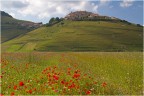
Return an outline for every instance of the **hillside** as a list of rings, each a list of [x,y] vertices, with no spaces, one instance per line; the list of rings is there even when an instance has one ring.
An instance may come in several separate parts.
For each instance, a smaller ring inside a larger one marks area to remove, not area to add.
[[[142,51],[143,47],[143,28],[137,26],[133,24],[129,24],[122,22],[113,23],[115,22],[98,21],[74,21],[64,20],[62,25],[61,22],[54,25],[50,27],[42,27],[28,33],[22,36],[9,41],[2,44],[2,51],[13,52],[19,52],[40,51],[83,51],[81,52],[88,51],[137,51]]]
[[[14,18],[10,15],[9,14],[4,12],[5,11],[1,11],[1,41],[2,43],[6,41],[10,40],[16,37],[24,34],[37,28],[41,26],[43,24],[39,23],[35,23],[28,21],[18,20]]]
[[[65,20],[80,21],[104,21],[119,22],[124,22],[127,23],[125,22],[130,23],[124,20],[119,19],[115,17],[103,16],[96,13],[89,12],[85,11],[75,11],[77,12],[72,12],[65,16]]]

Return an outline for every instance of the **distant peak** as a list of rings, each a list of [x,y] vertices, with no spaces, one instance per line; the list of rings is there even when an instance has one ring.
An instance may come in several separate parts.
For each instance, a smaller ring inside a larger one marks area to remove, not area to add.
[[[3,11],[1,11],[1,16],[5,16],[13,18],[12,16],[7,13]]]

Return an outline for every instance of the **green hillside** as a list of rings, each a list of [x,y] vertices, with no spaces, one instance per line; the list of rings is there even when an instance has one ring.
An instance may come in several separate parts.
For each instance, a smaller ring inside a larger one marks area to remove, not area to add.
[[[24,34],[28,32],[33,30],[34,29],[36,28],[28,28],[28,26],[22,26],[19,24],[26,23],[34,23],[29,21],[19,20],[14,18],[10,15],[9,14],[4,12],[5,11],[1,11],[1,42],[4,42],[12,39],[16,37]]]
[[[143,27],[139,27],[133,24],[128,24],[123,22],[119,22],[115,23],[114,22],[96,21],[70,21],[67,20],[63,21],[64,24],[59,23],[49,27],[42,27],[28,33],[23,36],[15,38],[15,39],[9,41],[2,44],[2,51],[13,52],[20,52],[39,51],[142,51],[143,47]]]

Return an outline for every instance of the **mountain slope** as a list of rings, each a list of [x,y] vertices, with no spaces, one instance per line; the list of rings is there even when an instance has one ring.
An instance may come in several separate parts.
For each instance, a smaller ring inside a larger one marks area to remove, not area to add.
[[[40,26],[34,26],[34,24],[38,24],[37,25],[39,24],[28,21],[18,20],[14,18],[10,15],[9,14],[4,12],[5,11],[1,11],[1,38],[2,42],[1,40],[2,43],[9,40],[21,35],[33,30],[39,27]],[[31,27],[30,25],[31,23]]]
[[[42,27],[28,33],[21,37],[18,37],[3,44],[2,45],[2,51],[13,52],[20,52],[39,51],[142,51],[143,47],[143,28],[132,24],[129,24],[122,22],[113,23],[115,22],[98,21],[74,21],[64,20],[62,25],[62,23],[61,22],[50,27]]]

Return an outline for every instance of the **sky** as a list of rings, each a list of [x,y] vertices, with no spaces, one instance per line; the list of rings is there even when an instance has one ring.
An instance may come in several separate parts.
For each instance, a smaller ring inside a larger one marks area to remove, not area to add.
[[[116,17],[121,19],[126,20],[133,23],[138,24],[144,25],[143,22],[144,22],[143,17],[143,0],[0,0],[1,2],[0,10],[4,11],[8,13],[17,19],[30,21],[37,22],[43,22],[44,24],[49,22],[49,19],[52,17],[65,17],[68,13],[76,11],[87,11],[95,13],[98,13],[99,15],[103,15]]]

